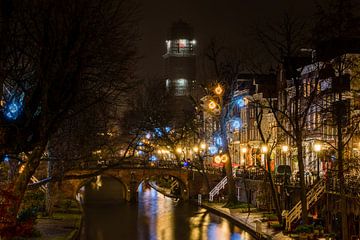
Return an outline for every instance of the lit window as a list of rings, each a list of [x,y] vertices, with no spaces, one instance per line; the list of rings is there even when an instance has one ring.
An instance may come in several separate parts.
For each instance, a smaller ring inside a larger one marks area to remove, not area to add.
[[[185,39],[180,39],[179,42],[179,48],[185,48],[187,45],[187,40]]]

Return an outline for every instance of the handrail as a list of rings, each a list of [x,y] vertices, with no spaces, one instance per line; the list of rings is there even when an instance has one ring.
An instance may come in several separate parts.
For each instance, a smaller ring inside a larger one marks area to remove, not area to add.
[[[33,182],[31,183],[36,183],[40,181],[34,176],[32,176],[30,180]],[[40,189],[42,192],[46,192],[47,189],[48,188],[43,185],[42,186],[41,184]]]
[[[313,188],[309,191],[308,191],[306,195],[307,201],[307,210],[309,210],[311,206],[312,206],[320,199],[322,195],[325,191],[325,183],[323,179],[322,179],[317,183],[315,184]],[[295,221],[301,217],[302,211],[301,201],[299,201],[288,213],[285,217],[286,221],[286,228],[288,231],[291,230],[291,223]]]
[[[213,201],[213,197],[218,194],[219,194],[220,190],[224,188],[228,181],[227,176],[225,176],[209,193],[209,201]]]

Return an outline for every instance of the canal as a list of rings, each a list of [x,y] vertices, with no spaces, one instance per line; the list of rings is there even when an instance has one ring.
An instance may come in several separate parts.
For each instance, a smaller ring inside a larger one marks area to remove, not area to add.
[[[126,203],[123,198],[123,186],[116,180],[109,178],[102,178],[101,181],[91,183],[84,186],[84,217],[82,226],[80,239],[83,240],[186,240],[207,240],[218,239],[225,240],[229,239],[234,240],[252,240],[251,235],[227,220],[214,214],[209,212],[205,208],[200,208],[191,204],[177,202],[172,199],[166,197],[144,184],[140,185],[138,191],[138,204],[132,204]]]

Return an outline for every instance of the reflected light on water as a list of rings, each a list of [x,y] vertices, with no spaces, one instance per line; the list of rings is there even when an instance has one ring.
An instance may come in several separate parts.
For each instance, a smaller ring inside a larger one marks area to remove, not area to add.
[[[120,192],[115,192],[116,182],[103,179],[103,186],[97,191],[90,188],[85,188],[85,197],[92,205],[84,205],[85,212],[84,223],[82,227],[81,240],[184,240],[254,240],[251,236],[225,219],[213,214],[202,208],[190,204],[179,202],[175,202],[171,199],[164,196],[144,184],[140,185],[138,191],[138,204],[130,204],[116,200],[112,205],[109,201],[103,201],[109,198],[113,198],[114,194],[121,195]]]

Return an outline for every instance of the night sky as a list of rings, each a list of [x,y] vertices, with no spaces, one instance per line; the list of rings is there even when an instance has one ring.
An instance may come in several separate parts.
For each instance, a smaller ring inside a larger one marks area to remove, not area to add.
[[[241,49],[241,48],[252,47],[253,42],[251,36],[254,26],[263,24],[270,21],[275,21],[280,20],[285,11],[291,14],[295,14],[307,20],[314,13],[314,0],[176,0],[138,0],[141,5],[141,19],[140,26],[141,40],[139,44],[139,52],[143,58],[139,63],[140,76],[163,75],[163,62],[162,55],[165,50],[165,43],[167,31],[173,22],[182,19],[193,26],[198,45],[198,49],[202,49],[210,38],[214,36],[220,37],[227,45]]]

